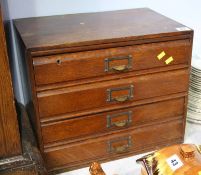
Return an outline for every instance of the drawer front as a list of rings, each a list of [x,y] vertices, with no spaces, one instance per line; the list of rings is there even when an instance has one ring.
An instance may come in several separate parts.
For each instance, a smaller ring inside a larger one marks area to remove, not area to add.
[[[41,117],[46,117],[50,116],[59,115],[72,112],[77,112],[83,110],[90,110],[96,108],[103,107],[120,106],[123,104],[130,104],[135,101],[165,95],[181,92],[186,92],[188,89],[188,70],[183,69],[174,71],[138,76],[125,79],[116,80],[98,83],[92,83],[92,84],[76,86],[57,90],[52,90],[41,92],[37,94],[38,98],[39,110]]]
[[[111,158],[114,156],[122,155],[122,153],[134,152],[136,153],[143,152],[146,147],[150,147],[154,150],[158,146],[160,142],[166,142],[166,144],[170,144],[172,140],[177,139],[181,139],[183,136],[183,120],[177,120],[167,123],[138,129],[126,132],[120,134],[116,134],[110,135],[106,137],[102,137],[75,144],[62,146],[63,147],[52,148],[46,149],[44,155],[45,161],[49,170],[57,167],[64,166],[72,166],[72,164],[77,163],[83,164],[84,161],[91,161],[95,160],[97,161],[102,158]]]
[[[173,117],[182,116],[184,111],[184,97],[175,99],[144,105],[129,108],[121,110],[112,111],[94,115],[90,115],[85,117],[70,119],[63,121],[46,124],[42,125],[42,135],[44,144],[48,144],[48,143],[61,141],[65,139],[76,139],[82,138],[85,136],[91,136],[100,133],[128,128],[152,122],[157,121],[167,120]]]
[[[86,78],[96,77],[111,74],[115,74],[124,73],[128,71],[132,71],[145,69],[157,67],[167,66],[165,62],[171,56],[175,59],[168,65],[177,64],[188,64],[191,45],[189,40],[179,40],[177,41],[173,41],[157,43],[139,45],[122,47],[90,51],[74,53],[53,56],[41,57],[34,57],[33,60],[35,75],[35,80],[37,85],[41,85],[66,81],[76,80]],[[160,62],[157,57],[163,50],[166,54]]]

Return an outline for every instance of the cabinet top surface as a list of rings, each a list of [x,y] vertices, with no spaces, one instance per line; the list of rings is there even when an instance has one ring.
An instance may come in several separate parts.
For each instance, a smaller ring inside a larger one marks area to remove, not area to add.
[[[16,19],[14,22],[17,29],[27,49],[36,50],[41,50],[66,47],[83,46],[91,45],[96,44],[101,44],[119,42],[142,39],[155,38],[168,36],[184,34],[192,30],[179,23],[155,12],[150,9],[146,8],[141,8],[139,9],[135,9],[114,11],[93,13],[74,14],[44,17],[40,17],[20,19]]]

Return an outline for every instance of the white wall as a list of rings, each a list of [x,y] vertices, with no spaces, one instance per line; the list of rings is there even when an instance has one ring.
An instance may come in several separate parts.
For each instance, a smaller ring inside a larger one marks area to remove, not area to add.
[[[149,7],[161,13],[182,23],[194,29],[195,29],[195,43],[198,44],[197,38],[201,40],[201,0],[165,0],[167,1],[161,0],[8,0],[8,2],[12,18],[20,18],[38,16],[42,16],[62,14],[76,13],[89,12],[103,11],[121,9],[125,9],[143,7]]]
[[[192,28],[195,30],[194,49],[193,53],[196,55],[201,55],[201,47],[200,49],[201,43],[201,0],[165,0],[167,1],[161,0],[7,0],[9,8],[11,19],[20,18],[40,16],[45,16],[63,14],[90,12],[104,11],[122,9],[126,9],[142,7],[148,7],[167,16]]]

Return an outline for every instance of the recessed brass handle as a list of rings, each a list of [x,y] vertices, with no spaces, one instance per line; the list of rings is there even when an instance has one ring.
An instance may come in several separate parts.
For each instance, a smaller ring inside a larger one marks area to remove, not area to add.
[[[132,140],[131,136],[129,136],[125,137],[119,138],[115,140],[110,140],[108,143],[108,152],[111,153],[118,153],[116,154],[121,153],[123,153],[129,151],[132,146]],[[115,144],[120,144],[122,141],[124,144],[120,146],[115,146]]]
[[[129,147],[128,145],[125,145],[121,146],[114,148],[114,152],[117,153],[123,153],[127,151],[128,151]]]
[[[114,71],[121,72],[127,71],[131,69],[132,69],[132,59],[133,59],[132,55],[128,55],[126,56],[119,56],[110,58],[106,58],[105,61],[105,72],[110,72]],[[121,61],[122,60],[127,60],[127,65],[121,65],[113,66],[112,67],[111,62]]]
[[[110,69],[112,69],[116,71],[122,72],[128,70],[128,67],[125,65],[118,65],[120,66],[115,66]]]
[[[126,112],[122,112],[113,114],[107,115],[107,128],[119,128],[129,126],[132,122],[132,111],[124,111]],[[123,119],[125,120],[123,120],[120,118],[118,117],[122,117],[122,116],[127,117]],[[119,121],[117,121],[118,119],[119,118]]]
[[[107,101],[110,102],[115,102],[113,101],[120,102],[124,102],[132,99],[133,97],[134,86],[132,85],[124,87],[119,87],[115,88],[107,89]],[[120,92],[123,91],[127,91],[128,93],[127,95],[117,96],[115,97],[113,94],[113,92]]]
[[[118,102],[124,102],[129,100],[128,96],[120,96],[118,97],[114,97],[114,100]]]
[[[127,125],[127,121],[125,120],[121,121],[115,122],[112,124],[115,125],[117,127],[125,127]]]

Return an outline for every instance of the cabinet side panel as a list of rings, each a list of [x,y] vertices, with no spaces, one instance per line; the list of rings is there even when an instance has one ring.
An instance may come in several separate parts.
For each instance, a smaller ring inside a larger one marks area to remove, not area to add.
[[[2,149],[0,149],[0,157],[8,157],[20,154],[21,152],[21,145],[20,140],[19,131],[16,112],[12,86],[10,71],[8,61],[7,51],[6,46],[4,30],[2,18],[2,15],[0,18],[0,129],[0,144]],[[1,11],[0,14],[1,16]]]

